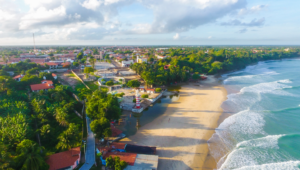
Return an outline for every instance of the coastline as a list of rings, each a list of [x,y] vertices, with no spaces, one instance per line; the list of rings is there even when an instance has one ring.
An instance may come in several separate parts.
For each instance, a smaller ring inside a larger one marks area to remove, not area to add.
[[[224,87],[219,83],[218,79],[211,76],[209,76],[208,80],[197,83],[190,83],[187,85],[183,85],[180,91],[180,99],[177,101],[169,104],[164,114],[158,117],[153,121],[140,128],[138,132],[134,135],[124,139],[120,142],[150,146],[156,146],[159,158],[158,170],[177,169],[187,170],[194,169],[211,169],[215,168],[216,164],[214,161],[209,161],[209,150],[207,142],[215,132],[215,128],[217,128],[219,119],[223,112],[221,105],[226,99],[227,93]]]

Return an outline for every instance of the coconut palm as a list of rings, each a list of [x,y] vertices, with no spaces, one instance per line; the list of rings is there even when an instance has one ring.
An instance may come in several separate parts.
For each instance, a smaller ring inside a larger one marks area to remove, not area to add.
[[[39,146],[31,140],[25,139],[17,146],[17,153],[19,154],[17,158],[18,162],[22,162],[22,170],[38,170],[42,169],[43,165],[45,165],[45,162],[42,154],[43,149],[44,148]]]

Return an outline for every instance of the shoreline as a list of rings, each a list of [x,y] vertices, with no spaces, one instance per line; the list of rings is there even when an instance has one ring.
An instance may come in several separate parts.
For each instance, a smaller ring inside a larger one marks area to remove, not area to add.
[[[178,101],[168,104],[166,111],[160,116],[155,119],[151,122],[140,128],[136,134],[120,141],[121,142],[134,144],[138,145],[153,146],[157,147],[157,153],[159,156],[158,170],[177,169],[187,170],[196,169],[214,169],[217,163],[212,163],[206,159],[209,158],[209,150],[207,142],[215,132],[215,129],[218,127],[219,119],[223,112],[221,105],[227,98],[227,92],[218,79],[212,76],[209,76],[208,80],[197,83],[190,83],[186,85],[183,85],[180,91],[180,97]]]

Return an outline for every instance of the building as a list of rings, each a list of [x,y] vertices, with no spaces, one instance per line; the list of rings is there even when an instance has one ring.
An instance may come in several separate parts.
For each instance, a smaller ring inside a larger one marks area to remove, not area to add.
[[[44,63],[49,66],[49,69],[57,69],[60,63],[56,62],[46,62],[48,63]],[[61,61],[60,60],[60,62],[61,62]]]
[[[21,74],[22,75],[18,75],[14,77],[13,78],[13,79],[19,82],[20,80],[21,82],[21,79],[25,76]]]
[[[32,53],[22,53],[24,54],[20,54],[21,59],[22,58],[25,58],[36,57],[36,54]]]
[[[57,79],[57,75],[53,73],[52,72],[52,77],[56,80]]]
[[[110,156],[114,158],[118,157],[129,165],[124,169],[129,170],[135,170],[139,169],[152,170],[156,170],[158,165],[158,155],[154,155],[156,154],[156,147],[141,146],[122,143],[114,143],[116,142],[112,143],[108,146],[104,147],[98,147],[97,149],[97,153],[101,152],[102,154],[101,160],[103,165],[107,165],[105,159],[109,157]]]
[[[55,88],[52,81],[50,80],[43,80],[41,84],[36,84],[30,85],[32,92],[37,92],[42,90],[46,90]]]
[[[146,62],[147,64],[147,59],[149,58],[137,56],[137,61],[135,62],[140,63]]]
[[[92,50],[88,49],[84,51],[83,54],[85,55],[92,54],[94,52]]]
[[[156,59],[163,59],[167,58],[167,56],[163,56],[155,54],[157,55],[154,55],[158,58]]]
[[[167,65],[165,65],[164,68],[165,70],[170,69],[168,68],[172,65],[169,64]]]
[[[149,94],[154,94],[155,93],[155,89],[146,89],[146,92]]]
[[[128,67],[135,62],[132,60],[128,60],[130,61],[122,61],[121,63],[123,68],[124,67]]]
[[[49,170],[60,170],[62,169],[67,170],[71,170],[77,167],[80,162],[80,155],[81,157],[80,147],[78,147],[67,151],[54,154],[50,156],[46,162],[49,166]]]

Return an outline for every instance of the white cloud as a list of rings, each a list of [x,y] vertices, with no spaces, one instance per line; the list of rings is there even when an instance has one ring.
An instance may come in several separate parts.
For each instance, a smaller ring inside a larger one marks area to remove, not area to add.
[[[21,18],[20,27],[21,31],[23,29],[27,29],[34,26],[34,25],[45,22],[45,21],[49,24],[51,24],[52,21],[54,23],[61,20],[64,20],[66,16],[66,9],[64,6],[60,6],[60,7],[50,10],[48,10],[44,7],[40,7],[35,11],[33,11],[27,14],[23,17]]]
[[[102,3],[102,1],[98,0],[88,0],[84,1],[81,5],[86,8],[88,9],[95,10],[93,11],[97,10],[97,9]]]
[[[212,39],[212,36],[209,36],[208,39]]]
[[[266,5],[257,5],[250,8],[251,9],[245,8],[243,8],[238,11],[238,15],[241,16],[251,14],[256,13],[263,10],[268,6]]]
[[[137,0],[147,7],[153,10],[154,16],[154,21],[152,24],[151,32],[154,33],[182,32],[190,30],[202,25],[213,22],[217,19],[221,18],[235,10],[245,8],[246,4],[246,0],[171,0]]]
[[[177,32],[173,37],[174,40],[178,40],[180,37],[180,36]]]

